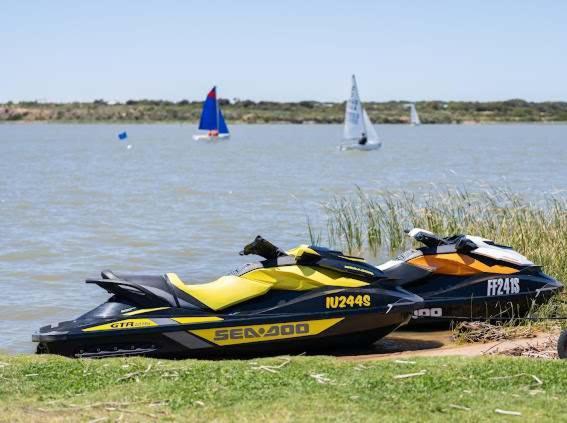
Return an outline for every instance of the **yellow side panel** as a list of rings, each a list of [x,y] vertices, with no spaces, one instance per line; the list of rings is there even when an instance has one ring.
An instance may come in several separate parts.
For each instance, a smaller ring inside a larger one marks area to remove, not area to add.
[[[251,280],[236,276],[224,276],[212,282],[192,285],[186,284],[174,273],[168,273],[167,276],[170,282],[176,287],[182,291],[190,295],[213,310],[217,311],[264,294],[271,288],[271,284],[260,281]]]
[[[368,285],[368,283],[355,279],[345,277],[340,273],[325,269],[314,268],[307,266],[284,266],[271,268],[259,269],[254,270],[241,276],[241,278],[269,283],[273,285],[273,289],[299,291],[308,290],[324,286],[347,287],[360,287]]]
[[[202,316],[198,317],[179,317],[173,318],[171,319],[181,324],[203,323],[220,321],[224,320],[222,318],[214,316]]]
[[[345,318],[333,318],[328,319],[270,324],[228,327],[212,329],[208,329],[190,330],[189,332],[215,344],[221,346],[234,345],[248,343],[269,341],[317,335],[343,320]]]
[[[338,256],[341,258],[352,261],[362,262],[366,262],[366,260],[365,259],[360,257],[346,256]]]
[[[115,330],[134,329],[145,328],[149,327],[158,326],[155,322],[149,319],[142,318],[144,319],[127,319],[114,322],[106,324],[83,329],[84,332],[97,331]]]
[[[456,253],[443,254],[429,255],[422,256],[409,260],[408,263],[417,266],[431,270],[436,274],[453,275],[460,275],[465,276],[480,273],[512,274],[519,272],[515,268],[499,265],[490,266],[469,256]]]
[[[293,249],[287,251],[286,253],[295,257],[299,257],[303,255],[305,253],[318,256],[321,255],[315,251],[308,246],[303,244]]]
[[[124,313],[124,316],[131,316],[135,315],[142,314],[154,311],[158,311],[167,309],[170,307],[158,307],[156,308],[151,308],[135,310],[130,312]]]
[[[368,274],[371,276],[375,275],[372,273],[374,272],[369,271],[365,269],[360,268],[360,267],[348,265],[344,265],[344,268],[353,270]]]

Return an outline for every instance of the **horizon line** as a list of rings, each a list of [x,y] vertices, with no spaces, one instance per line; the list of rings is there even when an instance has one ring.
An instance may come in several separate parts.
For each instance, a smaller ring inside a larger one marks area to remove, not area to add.
[[[90,103],[103,102],[107,105],[127,105],[128,102],[165,102],[177,104],[182,102],[197,103],[202,103],[205,99],[195,99],[183,98],[176,100],[161,98],[130,98],[126,100],[106,99],[101,97],[89,100],[65,100],[61,101],[44,99],[22,100],[12,100],[0,101],[0,104],[5,105],[29,103],[44,104],[61,104]],[[486,100],[471,99],[461,100],[429,99],[416,100],[400,99],[376,100],[362,100],[363,103],[422,103],[426,102],[449,103],[492,103],[518,101],[529,103],[567,103],[567,99],[561,100],[554,99],[538,100],[530,100],[518,97],[513,98]],[[262,103],[260,102],[285,104],[286,103],[300,103],[307,102],[325,104],[343,104],[348,100],[317,100],[313,99],[291,100],[273,100],[263,99],[257,100],[249,98],[243,98],[235,97],[231,98],[225,97],[219,97],[218,100],[226,100],[233,104],[245,102]]]

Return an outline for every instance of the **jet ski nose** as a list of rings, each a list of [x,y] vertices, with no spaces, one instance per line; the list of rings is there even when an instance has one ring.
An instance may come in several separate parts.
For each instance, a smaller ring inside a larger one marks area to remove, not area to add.
[[[553,281],[549,283],[551,289],[552,289],[558,293],[563,291],[564,289],[564,284],[554,279]]]
[[[394,309],[397,311],[405,311],[412,312],[417,309],[422,307],[424,304],[424,299],[421,297],[402,288],[398,287],[395,290],[399,299],[396,302],[388,304],[388,312]]]
[[[546,284],[540,289],[542,290],[546,290],[553,291],[558,293],[563,291],[564,288],[564,284],[556,279],[547,275],[545,275],[546,279]]]

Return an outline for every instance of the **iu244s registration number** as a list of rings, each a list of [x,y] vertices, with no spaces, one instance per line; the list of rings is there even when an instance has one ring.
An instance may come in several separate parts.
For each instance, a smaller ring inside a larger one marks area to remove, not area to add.
[[[330,296],[326,297],[325,302],[325,307],[328,309],[344,308],[365,307],[369,307],[371,304],[371,299],[370,295],[343,295],[339,296]]]

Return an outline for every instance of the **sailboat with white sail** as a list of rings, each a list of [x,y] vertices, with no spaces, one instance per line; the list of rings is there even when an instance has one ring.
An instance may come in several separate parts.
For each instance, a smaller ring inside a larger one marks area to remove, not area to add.
[[[421,124],[420,119],[418,114],[414,103],[411,103],[406,106],[410,109],[410,124],[414,126],[420,125]]]
[[[352,76],[351,94],[346,104],[343,140],[352,142],[349,144],[344,144],[340,146],[340,150],[373,150],[381,148],[382,144],[370,119],[360,100],[355,75]]]
[[[193,140],[212,140],[225,139],[229,138],[230,134],[222,113],[217,96],[216,87],[215,85],[209,92],[204,102],[198,130],[206,130],[208,133],[200,133],[193,136]]]

